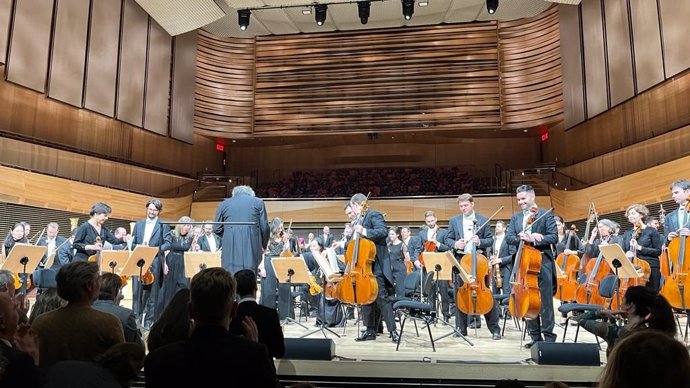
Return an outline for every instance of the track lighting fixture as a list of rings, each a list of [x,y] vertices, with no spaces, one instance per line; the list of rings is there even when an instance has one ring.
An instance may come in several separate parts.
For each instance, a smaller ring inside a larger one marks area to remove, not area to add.
[[[247,9],[242,9],[238,10],[238,22],[240,29],[240,30],[245,31],[249,25],[250,21],[251,10]]]
[[[499,0],[486,0],[486,4],[487,10],[489,14],[494,14],[496,11],[499,5]]]
[[[365,0],[367,1],[359,1],[357,2],[358,8],[358,14],[362,25],[363,24],[367,24],[370,13],[371,1],[369,0]]]
[[[315,12],[315,17],[316,23],[318,26],[322,26],[325,22],[327,14],[327,10],[328,6],[325,4],[317,4],[314,6]]]
[[[410,20],[411,19],[414,12],[414,10],[415,0],[401,0],[402,2],[402,11],[403,15],[406,20]]]

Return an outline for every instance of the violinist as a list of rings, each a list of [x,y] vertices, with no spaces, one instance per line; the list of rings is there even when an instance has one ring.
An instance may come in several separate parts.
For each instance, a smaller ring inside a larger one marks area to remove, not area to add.
[[[516,247],[513,245],[507,244],[505,240],[506,225],[504,221],[496,221],[496,224],[494,230],[494,235],[491,247],[490,264],[493,267],[499,265],[502,287],[499,291],[496,286],[496,282],[494,282],[494,294],[510,295],[511,292],[510,277],[512,270],[512,261],[516,251]],[[507,310],[505,314],[509,314]]]
[[[89,214],[91,218],[78,227],[75,233],[75,239],[73,243],[73,247],[76,251],[73,260],[76,261],[87,261],[90,256],[95,255],[103,249],[103,243],[107,241],[112,244],[125,244],[131,236],[127,236],[123,239],[116,238],[104,224],[108,219],[113,209],[108,205],[101,202],[96,202],[92,207]]]
[[[404,251],[405,245],[400,238],[401,228],[397,227],[390,227],[388,235],[388,243],[387,243],[389,259],[391,264],[394,281],[395,293],[396,298],[405,298],[405,280],[407,273],[405,262],[405,256],[406,252]]]
[[[616,228],[616,223],[608,219],[600,219],[597,225],[593,230],[589,238],[587,246],[584,252],[586,254],[591,258],[598,258],[600,251],[599,246],[602,244],[615,244],[622,245],[622,239],[618,236],[614,236],[613,233]]]
[[[425,212],[425,220],[426,228],[421,229],[418,236],[422,246],[423,252],[445,252],[451,248],[445,244],[447,236],[448,230],[440,227],[437,223],[437,219],[433,210],[429,210]],[[448,322],[451,316],[450,303],[450,293],[449,295],[450,286],[448,280],[442,280],[437,282],[437,287],[441,297],[441,312],[445,321]],[[415,267],[419,269],[423,268],[422,264],[419,260],[419,255],[412,257]],[[436,295],[432,295],[431,301],[435,306]]]
[[[571,255],[582,256],[583,250],[584,248],[581,241],[574,230],[566,229],[566,226],[563,220],[560,216],[554,216],[556,223],[558,234],[558,241],[556,245],[556,256],[562,253],[567,256]],[[568,237],[571,233],[575,234],[569,240]]]
[[[625,214],[629,222],[633,225],[632,229],[625,232],[623,239],[623,249],[626,250],[626,256],[631,260],[636,257],[649,263],[651,270],[650,278],[647,285],[658,292],[660,288],[660,282],[661,278],[659,257],[662,244],[658,232],[653,228],[646,226],[645,221],[649,214],[649,210],[644,205],[638,204],[633,204],[627,208]]]
[[[222,243],[221,238],[213,232],[213,224],[205,224],[203,228],[204,235],[200,237],[198,242],[200,246],[201,251],[210,252],[214,252],[218,251],[221,247]]]
[[[378,295],[375,302],[381,312],[381,316],[386,325],[393,342],[397,342],[399,338],[393,312],[392,302],[389,296],[394,293],[393,287],[394,283],[393,272],[387,250],[386,238],[389,232],[382,214],[370,208],[365,213],[361,222],[353,225],[353,231],[363,237],[373,242],[376,247],[376,255],[372,271],[376,278],[378,285]],[[362,313],[366,331],[355,340],[359,341],[376,340],[377,323],[373,304],[362,305]],[[350,202],[351,211],[355,214],[360,214],[367,197],[360,192],[351,197]]]
[[[14,224],[12,230],[8,234],[5,239],[2,247],[4,259],[9,255],[12,249],[16,243],[27,243],[26,235],[23,223],[19,222],[19,223]]]
[[[690,210],[688,207],[690,200],[690,181],[684,179],[683,179],[672,182],[671,187],[672,198],[679,206],[677,209],[665,216],[664,229],[666,233],[666,239],[665,243],[668,244],[674,238],[680,236],[690,236],[690,227],[688,226],[690,223]]]
[[[270,308],[277,309],[281,320],[284,320],[289,317],[294,319],[294,312],[291,307],[291,292],[290,287],[287,283],[278,284],[277,277],[273,268],[272,260],[280,256],[286,250],[287,242],[282,219],[275,217],[269,222],[270,236],[263,260],[259,265],[259,270],[262,277],[261,286],[261,299],[260,304]]]
[[[538,278],[538,282],[541,298],[540,312],[537,318],[527,321],[527,328],[531,341],[524,346],[529,349],[538,341],[555,342],[557,336],[553,331],[555,324],[553,300],[555,286],[554,267],[554,258],[552,248],[557,242],[558,236],[555,220],[551,213],[544,215],[545,210],[539,209],[536,203],[536,196],[533,188],[528,185],[520,185],[516,191],[517,202],[522,211],[513,214],[510,224],[506,233],[506,242],[517,247],[521,240],[531,245],[541,252],[542,259],[541,268]],[[528,221],[542,217],[539,221],[530,225]],[[533,211],[537,212],[532,219]]]
[[[413,258],[417,258],[422,251],[422,245],[419,236],[412,236],[411,232],[409,227],[402,227],[400,230],[400,238],[403,244],[404,261],[406,266],[411,266],[412,269],[416,268],[413,264]]]
[[[153,295],[157,295],[156,300],[155,312],[158,318],[179,290],[185,288],[189,288],[189,284],[188,280],[185,276],[184,259],[184,253],[188,251],[193,251],[198,248],[198,237],[201,233],[200,227],[196,231],[192,224],[193,220],[189,217],[183,216],[177,222],[174,229],[170,233],[169,240],[160,248],[164,251],[169,250],[168,254],[164,258],[161,263],[162,267],[162,276],[156,276]]]
[[[459,259],[465,254],[470,254],[475,249],[490,247],[493,241],[491,234],[490,225],[486,224],[487,218],[479,214],[474,211],[474,198],[469,194],[466,193],[461,195],[456,199],[461,212],[459,215],[452,217],[449,221],[448,233],[446,239],[446,245],[455,248],[455,257]],[[500,340],[499,314],[495,303],[490,311],[485,316],[489,330],[492,334],[493,340]],[[455,325],[457,330],[464,335],[467,335],[467,324],[468,318],[467,314],[459,310],[456,305],[456,320]],[[457,294],[458,290],[461,285],[461,279],[455,275],[454,285],[454,298],[457,298]],[[475,319],[470,324],[469,328],[477,328],[481,327],[481,322],[479,317],[474,317]],[[484,225],[480,230],[474,231],[475,225]],[[477,279],[479,282],[483,279]]]

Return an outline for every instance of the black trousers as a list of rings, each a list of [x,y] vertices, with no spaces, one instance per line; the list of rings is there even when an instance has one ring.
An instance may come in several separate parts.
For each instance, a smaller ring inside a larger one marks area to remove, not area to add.
[[[385,323],[389,332],[396,331],[397,329],[394,316],[391,297],[395,292],[394,287],[387,281],[383,275],[378,275],[377,273],[376,278],[378,286],[378,295],[376,301],[372,304],[362,306],[362,313],[364,325],[367,327],[367,331],[376,332],[377,326],[377,322],[374,303],[379,309],[381,313],[381,317]]]

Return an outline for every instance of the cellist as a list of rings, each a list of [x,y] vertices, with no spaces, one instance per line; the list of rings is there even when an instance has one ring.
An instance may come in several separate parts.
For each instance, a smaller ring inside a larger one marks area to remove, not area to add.
[[[433,210],[427,210],[425,213],[425,220],[426,228],[421,229],[418,236],[422,246],[422,252],[445,252],[451,248],[445,242],[448,233],[447,229],[440,227],[437,223],[437,219]],[[451,314],[450,307],[449,282],[446,280],[437,281],[437,288],[440,295],[441,303],[441,313],[445,322],[449,322]],[[418,256],[412,257],[415,267],[423,271],[422,277],[426,274],[426,270]],[[436,301],[436,294],[430,297],[431,302],[435,305]]]
[[[536,197],[534,189],[528,185],[520,185],[516,191],[517,202],[522,211],[513,214],[506,235],[506,242],[517,247],[522,240],[528,243],[541,252],[542,260],[541,271],[538,277],[538,282],[541,298],[540,312],[537,318],[527,321],[527,327],[531,340],[524,346],[529,349],[538,341],[555,342],[557,336],[553,331],[555,324],[553,302],[553,296],[555,292],[554,261],[552,246],[557,243],[558,235],[555,221],[552,212],[542,217],[546,210],[539,209],[536,203]],[[537,208],[537,212],[534,218],[541,218],[538,222],[531,224],[530,231],[526,233],[527,221],[533,208]]]
[[[353,231],[363,237],[372,241],[376,246],[376,256],[372,269],[378,284],[378,295],[375,302],[381,311],[381,315],[390,334],[392,341],[397,343],[399,336],[394,317],[392,302],[389,296],[394,293],[393,285],[394,281],[391,265],[387,251],[386,237],[388,236],[388,229],[382,214],[375,210],[368,208],[359,223],[354,224]],[[356,341],[376,340],[377,323],[375,317],[373,304],[362,305],[362,314],[366,330]],[[351,197],[350,202],[351,211],[356,214],[360,214],[367,197],[360,192]]]
[[[647,262],[651,268],[651,274],[647,285],[658,292],[660,288],[660,282],[661,278],[659,256],[661,252],[662,243],[657,230],[651,227],[647,227],[645,221],[649,214],[649,211],[646,206],[639,204],[634,204],[627,207],[625,214],[628,221],[632,224],[632,228],[625,232],[623,239],[623,248],[626,252],[626,256],[631,260],[636,257]]]
[[[687,209],[688,202],[690,201],[690,181],[684,179],[674,181],[671,186],[672,199],[679,205],[679,208],[666,215],[664,223],[665,239],[666,246],[674,238],[681,236],[690,236],[690,230],[687,226],[690,219],[690,215]]]
[[[469,194],[466,193],[458,196],[457,201],[461,214],[453,217],[449,220],[448,234],[446,238],[446,245],[453,247],[455,250],[456,258],[460,259],[465,254],[471,253],[473,249],[486,248],[491,246],[493,242],[489,223],[486,223],[487,218],[479,214],[474,211],[474,198]],[[499,321],[499,314],[495,303],[490,311],[485,316],[488,328],[491,333],[494,340],[501,340]],[[467,325],[468,315],[459,309],[456,309],[456,321],[455,325],[456,329],[464,335],[467,335]],[[479,317],[474,317],[477,319],[470,323],[470,328],[477,328],[481,327],[481,322]],[[458,289],[461,285],[461,279],[456,279],[454,290],[454,297],[457,298]],[[478,225],[485,225],[475,232],[474,232],[475,223]],[[477,279],[478,282],[484,279]]]

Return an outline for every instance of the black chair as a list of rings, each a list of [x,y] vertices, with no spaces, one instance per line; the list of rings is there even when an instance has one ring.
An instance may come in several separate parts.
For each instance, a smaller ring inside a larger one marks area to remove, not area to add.
[[[435,321],[431,313],[435,313],[435,305],[428,299],[434,285],[433,279],[434,273],[430,272],[423,277],[419,274],[415,275],[416,271],[407,275],[405,280],[406,296],[409,284],[412,297],[398,300],[394,303],[393,307],[396,314],[402,316],[400,331],[396,347],[397,352],[404,332],[405,323],[409,319],[413,320],[418,337],[419,335],[417,321],[422,321],[427,328],[432,348],[435,353],[435,345],[430,326]],[[417,294],[415,291],[419,288],[422,291]],[[421,286],[419,279],[423,280]]]
[[[607,275],[600,283],[598,291],[598,294],[602,297],[610,300],[608,307],[610,307],[611,303],[616,295],[618,288],[619,281],[616,275]],[[592,311],[598,311],[603,309],[604,307],[600,305],[590,304],[570,303],[561,304],[558,309],[562,314],[577,313],[579,314]],[[562,342],[565,342],[569,321],[574,318],[571,316],[567,316],[565,324]],[[574,342],[577,342],[580,326],[578,323]],[[600,343],[598,336],[595,335],[598,344]]]
[[[504,336],[505,334],[505,329],[507,320],[505,316],[509,314],[509,306],[510,294],[493,294],[494,303],[498,307],[503,320],[502,328],[501,331],[501,335]],[[519,318],[512,317],[517,329],[522,331]]]

